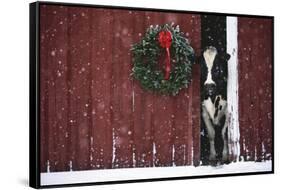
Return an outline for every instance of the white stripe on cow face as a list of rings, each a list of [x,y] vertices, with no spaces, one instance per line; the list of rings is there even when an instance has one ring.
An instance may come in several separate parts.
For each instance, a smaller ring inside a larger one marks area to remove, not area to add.
[[[207,68],[208,68],[208,72],[206,82],[205,80],[204,84],[215,84],[215,83],[212,79],[211,71],[213,66],[214,60],[217,54],[217,51],[215,47],[208,47],[204,52],[203,54]]]

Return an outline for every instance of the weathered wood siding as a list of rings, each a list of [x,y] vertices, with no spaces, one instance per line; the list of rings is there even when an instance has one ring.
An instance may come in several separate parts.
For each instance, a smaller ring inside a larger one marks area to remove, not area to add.
[[[173,22],[178,25],[190,41],[198,56],[201,52],[201,16],[197,14],[189,14],[128,10],[109,9],[65,6],[41,5],[40,10],[40,135],[41,139],[40,150],[41,172],[136,167],[199,165],[200,159],[200,68],[198,64],[194,64],[192,83],[188,89],[182,90],[176,97],[162,96],[145,91],[140,86],[138,81],[134,81],[130,75],[131,71],[131,45],[139,41],[147,28],[151,25],[159,25]],[[272,61],[272,19],[238,18],[238,108],[240,139],[240,156],[245,160],[264,160],[272,158]]]
[[[273,56],[273,26],[272,19],[256,18],[238,18],[238,69],[239,91],[239,114],[241,158],[244,160],[253,160],[258,161],[272,159],[272,145],[273,111],[272,102],[273,96],[272,92],[273,78]]]
[[[198,55],[200,51],[200,15],[143,11],[134,11],[111,9],[62,6],[41,5],[40,10],[40,121],[41,142],[40,146],[41,172],[133,167],[172,166],[199,164],[200,150],[199,130],[200,122],[200,90],[199,86],[200,70],[198,65],[194,65],[192,83],[190,87],[174,97],[157,95],[143,90],[137,81],[132,80],[131,74],[131,56],[130,51],[131,45],[139,41],[147,28],[151,25],[159,25],[172,22],[180,26],[185,35],[189,38]]]

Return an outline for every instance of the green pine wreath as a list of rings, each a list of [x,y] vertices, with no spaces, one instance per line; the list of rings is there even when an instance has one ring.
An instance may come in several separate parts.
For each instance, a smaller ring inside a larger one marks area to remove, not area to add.
[[[191,81],[192,75],[192,66],[194,62],[194,50],[190,45],[188,39],[184,37],[184,33],[180,32],[179,26],[175,26],[166,24],[158,27],[158,25],[149,27],[141,41],[133,45],[131,50],[132,50],[133,61],[132,62],[133,66],[132,70],[132,74],[135,79],[139,81],[143,88],[150,91],[157,92],[168,95],[176,95],[183,88],[187,88]],[[171,44],[169,49],[170,51],[171,68],[170,72],[169,79],[165,79],[165,73],[163,68],[159,67],[159,61],[161,56],[165,55],[165,48],[161,47],[158,40],[160,31],[169,31],[171,35],[172,39]]]

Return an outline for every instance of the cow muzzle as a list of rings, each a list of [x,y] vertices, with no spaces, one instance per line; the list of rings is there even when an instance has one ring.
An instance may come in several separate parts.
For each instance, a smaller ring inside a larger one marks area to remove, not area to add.
[[[205,84],[204,87],[204,94],[208,96],[213,96],[216,92],[216,85],[212,83],[210,84]]]

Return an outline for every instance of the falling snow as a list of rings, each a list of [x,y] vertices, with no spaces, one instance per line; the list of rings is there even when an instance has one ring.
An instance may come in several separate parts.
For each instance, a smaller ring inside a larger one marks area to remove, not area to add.
[[[54,50],[51,51],[51,56],[55,56],[56,55],[56,51]]]
[[[73,11],[69,17],[61,17],[61,12],[51,11],[55,27],[44,25],[41,36],[42,46],[42,51],[46,57],[42,61],[43,76],[47,78],[41,87],[46,87],[43,97],[52,97],[49,102],[41,101],[42,105],[49,105],[41,111],[49,110],[59,112],[55,115],[59,121],[50,121],[50,126],[54,126],[55,131],[63,131],[61,136],[70,139],[73,135],[68,131],[66,126],[79,127],[81,120],[88,121],[93,117],[95,122],[88,124],[94,132],[102,129],[101,139],[105,136],[110,137],[109,142],[107,138],[102,146],[107,147],[106,143],[113,144],[111,148],[97,149],[93,143],[94,139],[89,132],[85,141],[91,149],[88,159],[92,167],[103,168],[104,164],[96,164],[95,161],[104,162],[106,155],[110,154],[112,158],[112,168],[130,166],[128,159],[133,162],[133,166],[137,166],[140,157],[144,164],[150,154],[153,158],[152,166],[159,162],[160,150],[170,143],[155,144],[153,134],[165,135],[180,142],[187,139],[187,135],[176,134],[173,127],[171,131],[166,129],[174,126],[173,121],[179,116],[174,112],[170,112],[170,107],[165,103],[158,105],[156,101],[143,91],[131,79],[129,70],[124,70],[130,63],[131,56],[129,50],[135,39],[140,39],[144,34],[144,30],[134,28],[120,22],[120,27],[112,31],[112,38],[107,38],[107,33],[89,36],[89,29],[75,27],[81,16],[87,18],[90,14],[83,12]],[[265,80],[253,88],[251,86],[251,93],[246,92],[244,98],[252,97],[257,100],[259,96],[271,97],[270,81]],[[255,64],[255,57],[247,54],[258,48],[260,52],[267,46],[259,40],[255,40],[257,47],[242,46],[238,51],[232,51],[232,55],[240,51],[248,55],[242,59],[248,64],[242,65]],[[259,147],[255,147],[254,155],[257,159],[257,152],[262,152],[263,158],[271,158],[268,145],[270,142],[264,140]],[[195,46],[201,40],[196,37],[200,30],[193,27],[187,28],[182,34],[191,39]],[[139,138],[140,142],[149,143],[149,150],[142,154],[136,154],[138,150],[134,146],[134,138]],[[242,138],[241,149],[246,152],[246,160],[251,158],[251,148],[247,139]],[[254,110],[258,105],[265,108],[272,102],[268,99],[262,100],[258,103],[247,102],[248,108]],[[264,163],[257,164],[253,163],[246,164],[238,163],[234,168],[246,167],[262,169],[262,165],[267,169],[268,165]],[[151,126],[154,126],[159,112],[167,112],[164,119],[159,119],[163,123],[158,126],[159,131],[151,131]],[[239,80],[253,81],[254,74],[250,71],[241,73]],[[179,154],[178,149],[175,144],[171,144],[169,151],[175,167],[175,156]],[[52,172],[57,162],[49,160],[44,160],[46,172]],[[73,171],[76,163],[76,158],[70,158],[74,160],[66,161],[66,170]],[[185,101],[195,100],[193,94],[186,91],[181,98]],[[221,172],[220,168],[198,167],[198,174],[202,171],[212,171]],[[272,70],[271,57],[266,56],[265,62],[268,73]],[[262,117],[271,121],[274,114],[267,110]],[[186,21],[186,25],[196,26],[197,18],[193,15],[191,21]],[[68,41],[61,38],[67,32],[76,37]],[[149,24],[153,24],[154,16],[150,15],[143,18]],[[123,149],[131,153],[121,158],[118,151]],[[194,166],[183,167],[181,172],[185,171],[189,175],[188,170],[195,171]],[[189,148],[193,159],[196,149],[184,145],[184,151]],[[55,148],[68,148],[66,143],[59,143]],[[103,22],[104,27],[113,28],[112,23]],[[257,28],[261,30],[269,27],[261,23]],[[253,124],[246,129],[249,134],[254,128]],[[130,10],[126,16],[132,17],[136,15]],[[231,167],[223,165],[224,171],[230,171]],[[186,160],[189,155],[184,152],[181,157]],[[96,121],[106,124],[97,128]],[[104,14],[105,20],[113,20],[108,15]],[[263,66],[256,66],[262,73]],[[246,29],[238,29],[242,33],[246,33]],[[182,106],[175,105],[175,108],[182,109]],[[197,116],[191,115],[192,122]],[[263,120],[259,119],[260,124],[264,126]],[[126,52],[121,51],[120,47],[125,48]],[[193,113],[199,110],[187,110]],[[161,171],[171,171],[165,168]],[[177,19],[170,19],[177,23]],[[113,50],[114,45],[119,48]],[[192,106],[185,103],[185,107]],[[110,68],[106,74],[103,72]],[[271,132],[264,129],[267,134]],[[180,30],[178,25],[175,30]],[[239,159],[244,161],[244,156]],[[127,93],[127,89],[133,92]],[[181,131],[176,133],[188,133]],[[104,158],[96,158],[97,155]],[[48,92],[49,89],[56,90]],[[54,104],[55,109],[51,109]],[[134,127],[139,127],[137,131]],[[196,52],[199,49],[195,47]],[[135,116],[140,113],[139,117]]]

